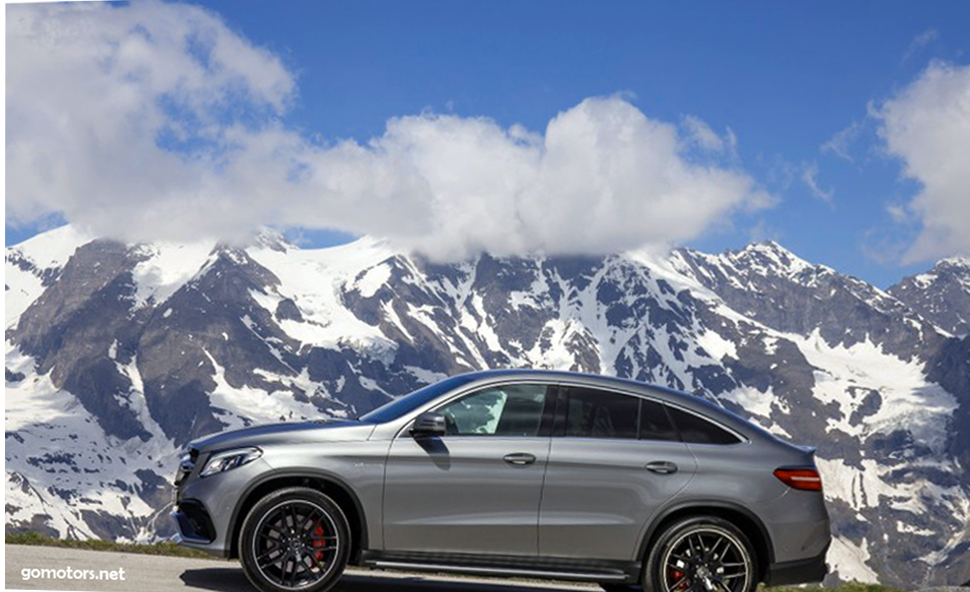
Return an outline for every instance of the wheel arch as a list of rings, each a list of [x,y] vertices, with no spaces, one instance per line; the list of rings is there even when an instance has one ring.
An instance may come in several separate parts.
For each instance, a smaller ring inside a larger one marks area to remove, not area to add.
[[[756,514],[740,505],[719,500],[700,501],[696,500],[675,505],[663,510],[653,521],[643,537],[638,550],[637,560],[643,565],[658,539],[671,524],[680,520],[696,516],[715,516],[730,522],[742,531],[754,547],[758,568],[758,580],[763,581],[770,565],[774,562],[774,552],[770,535],[764,524]]]
[[[362,551],[368,548],[368,536],[366,516],[359,499],[351,487],[342,480],[332,475],[312,472],[297,471],[273,473],[249,486],[234,509],[229,523],[230,543],[229,558],[239,558],[239,537],[245,517],[253,506],[266,495],[283,488],[295,486],[309,487],[317,490],[331,498],[339,506],[346,516],[351,532],[351,548],[349,562],[354,563],[359,561]]]

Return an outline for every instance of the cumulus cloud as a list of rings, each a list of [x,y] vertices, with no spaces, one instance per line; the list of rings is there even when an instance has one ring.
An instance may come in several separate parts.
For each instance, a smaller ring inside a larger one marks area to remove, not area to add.
[[[139,1],[119,8],[107,3],[12,5],[7,7],[6,208],[8,222],[28,222],[53,211],[107,234],[123,226],[132,233],[170,232],[191,213],[198,218],[233,214],[230,197],[219,193],[219,166],[232,156],[234,135],[242,131],[226,119],[249,117],[262,120],[282,114],[293,97],[296,81],[275,56],[246,42],[211,13],[195,7]]]
[[[917,79],[894,96],[873,108],[873,115],[879,123],[879,132],[888,153],[902,160],[904,175],[919,182],[921,186],[919,193],[905,208],[905,212],[911,213],[922,225],[919,235],[903,257],[904,264],[962,252],[970,252],[970,154],[970,142],[970,66],[937,62],[930,65]]]
[[[27,5],[7,7],[7,221],[28,222],[54,212],[99,234],[133,240],[243,237],[260,224],[332,229],[382,236],[438,259],[459,259],[484,250],[498,254],[545,253],[602,253],[648,245],[668,245],[690,240],[739,211],[769,207],[774,199],[737,165],[712,161],[710,152],[733,152],[737,140],[730,129],[722,138],[696,117],[679,126],[649,118],[622,97],[591,98],[554,116],[542,132],[500,125],[489,118],[424,113],[390,119],[382,135],[362,143],[350,140],[321,144],[285,125],[285,114],[296,93],[296,79],[277,57],[231,31],[217,15],[195,6],[142,2],[125,5]]]

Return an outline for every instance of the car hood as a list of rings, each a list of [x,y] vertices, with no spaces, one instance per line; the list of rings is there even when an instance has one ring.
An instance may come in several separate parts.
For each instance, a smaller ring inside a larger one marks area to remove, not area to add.
[[[208,451],[245,446],[255,446],[272,444],[317,441],[348,441],[367,440],[376,425],[349,420],[338,420],[336,421],[310,421],[260,425],[213,434],[192,441],[187,445],[200,451]]]

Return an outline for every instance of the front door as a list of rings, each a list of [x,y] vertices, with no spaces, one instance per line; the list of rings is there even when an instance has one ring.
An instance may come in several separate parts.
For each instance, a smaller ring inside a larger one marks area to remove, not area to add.
[[[518,384],[485,387],[433,410],[445,416],[447,428],[446,436],[415,438],[405,429],[392,443],[386,467],[384,509],[384,547],[386,551],[445,553],[486,553],[535,557],[538,552],[538,511],[549,448],[548,425],[552,417],[546,410],[548,388],[545,384]]]

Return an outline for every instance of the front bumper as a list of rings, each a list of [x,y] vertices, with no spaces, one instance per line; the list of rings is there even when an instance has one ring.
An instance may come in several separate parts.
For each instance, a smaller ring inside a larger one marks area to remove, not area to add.
[[[232,550],[232,518],[244,495],[259,476],[267,473],[270,469],[261,458],[230,471],[202,478],[198,475],[199,469],[194,469],[179,479],[176,491],[175,510],[171,513],[179,532],[181,545],[197,549],[216,556],[228,557]]]
[[[185,500],[177,503],[176,509],[172,512],[172,516],[176,523],[182,542],[200,545],[209,545],[216,539],[216,532],[210,516],[202,503],[196,500]]]
[[[179,535],[178,543],[182,546],[192,548],[220,557],[229,557],[231,548],[228,541],[228,533],[218,531],[210,515],[201,501],[191,499],[178,501],[171,516],[176,525]]]

